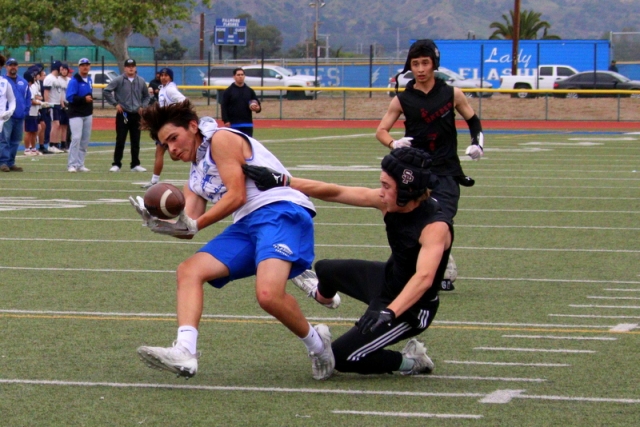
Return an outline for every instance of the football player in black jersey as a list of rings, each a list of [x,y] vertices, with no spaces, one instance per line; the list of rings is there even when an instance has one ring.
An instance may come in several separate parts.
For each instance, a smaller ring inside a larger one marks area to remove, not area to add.
[[[458,147],[455,114],[455,110],[467,121],[471,136],[471,143],[466,150],[466,154],[476,161],[483,155],[483,134],[480,121],[469,104],[465,95],[460,89],[449,86],[444,80],[435,78],[435,72],[440,66],[440,51],[431,39],[417,40],[410,48],[404,68],[402,72],[412,71],[415,78],[408,83],[404,92],[399,92],[392,100],[376,131],[376,138],[384,145],[392,149],[410,146],[426,151],[433,157],[432,173],[438,177],[438,183],[432,191],[432,197],[438,200],[445,214],[452,220],[456,216],[460,194],[460,185],[472,186],[475,182],[463,173],[457,151]],[[403,113],[405,117],[405,137],[396,140],[388,133]],[[443,290],[453,290],[452,282],[445,280],[441,285]]]
[[[343,260],[320,260],[315,265],[316,279],[309,278],[307,285],[314,281],[313,286],[304,287],[293,281],[320,303],[329,306],[340,291],[368,305],[366,312],[351,329],[332,343],[337,371],[365,374],[387,373],[397,371],[404,374],[432,373],[434,366],[423,344],[414,338],[428,328],[436,314],[439,305],[438,286],[444,275],[453,238],[453,228],[451,220],[441,209],[437,201],[430,197],[429,189],[434,182],[431,175],[432,157],[424,151],[413,148],[400,148],[383,157],[379,188],[350,187],[287,176],[266,168],[244,165],[245,175],[256,182],[259,189],[266,190],[278,186],[288,185],[312,197],[327,201],[381,210],[392,255],[386,262],[347,259]],[[412,337],[401,352],[385,349],[390,345]]]

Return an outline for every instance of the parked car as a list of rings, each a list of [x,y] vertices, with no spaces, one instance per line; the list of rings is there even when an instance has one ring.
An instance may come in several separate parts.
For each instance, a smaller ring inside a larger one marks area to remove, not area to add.
[[[493,86],[490,82],[477,79],[466,79],[460,75],[444,67],[441,67],[435,71],[435,77],[443,80],[450,86],[457,87],[462,89],[467,88],[477,89],[478,88],[492,88]],[[414,75],[411,71],[407,71],[406,73],[398,75],[398,88],[404,88],[410,80],[414,79]],[[396,77],[390,77],[388,87],[390,89],[389,93],[390,98],[395,96]],[[479,95],[483,97],[491,97],[493,92],[465,92],[466,97],[476,97]]]
[[[540,65],[534,75],[526,75],[504,76],[500,78],[500,89],[552,89],[555,82],[562,80],[577,73],[577,69],[567,65]],[[538,95],[528,92],[518,92],[510,94],[512,98],[534,98]]]
[[[636,90],[640,91],[640,81],[630,79],[618,73],[609,71],[590,71],[579,73],[558,82],[554,83],[554,89],[560,89],[569,90],[573,89],[588,90]],[[587,97],[617,97],[619,94],[589,94],[573,92],[555,94],[556,97],[570,98]],[[632,96],[629,94],[619,95],[625,97]],[[640,94],[633,96],[640,96]]]
[[[112,79],[116,78],[119,75],[117,71],[110,69],[105,69],[103,74],[103,70],[100,68],[89,70],[89,75],[92,79],[94,85],[98,84],[107,86],[106,85],[110,83]],[[93,87],[92,95],[95,100],[102,99],[103,88],[99,88]]]
[[[217,66],[211,68],[208,75],[200,73],[202,77],[203,81],[203,86],[209,86],[210,81],[217,80],[223,78],[232,78],[234,69],[239,67],[235,65],[233,66]],[[208,97],[206,96],[216,97],[218,91],[214,90],[203,90],[202,95]]]
[[[304,75],[298,75],[283,67],[272,65],[264,65],[264,68],[258,64],[252,65],[242,66],[245,73],[245,83],[252,88],[273,86],[284,87],[313,88],[316,84],[316,80],[314,76]],[[203,83],[206,86],[223,86],[227,87],[234,82],[232,73],[227,77],[213,77],[209,79],[205,77]],[[286,91],[283,95],[290,99],[311,99],[314,95],[314,91]],[[281,90],[266,90],[262,91],[256,89],[257,95],[267,97],[280,96]],[[218,90],[216,95],[219,100],[224,90]]]

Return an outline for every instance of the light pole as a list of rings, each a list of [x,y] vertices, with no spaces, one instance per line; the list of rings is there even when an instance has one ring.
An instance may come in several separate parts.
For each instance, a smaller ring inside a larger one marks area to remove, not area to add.
[[[314,37],[314,42],[315,74],[315,86],[317,87],[319,86],[318,77],[318,38],[319,16],[319,9],[325,6],[326,3],[321,0],[315,0],[308,4],[310,7],[314,7],[315,9]],[[317,99],[317,90],[314,93],[314,99]]]

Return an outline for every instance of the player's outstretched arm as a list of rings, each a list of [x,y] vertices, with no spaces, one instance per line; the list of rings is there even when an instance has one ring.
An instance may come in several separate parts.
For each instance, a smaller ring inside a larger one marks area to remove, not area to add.
[[[265,191],[276,187],[289,186],[311,197],[317,198],[325,201],[342,203],[362,207],[372,207],[382,210],[384,206],[382,204],[379,195],[379,190],[362,187],[350,187],[318,181],[292,177],[266,167],[245,164],[242,168],[247,178],[252,179],[260,191]]]

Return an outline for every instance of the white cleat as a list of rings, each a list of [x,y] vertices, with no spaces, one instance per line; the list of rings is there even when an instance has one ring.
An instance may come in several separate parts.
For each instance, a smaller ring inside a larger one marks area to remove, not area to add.
[[[335,294],[331,303],[323,304],[316,300],[316,296],[318,284],[318,279],[316,273],[312,270],[305,270],[303,273],[291,279],[294,284],[295,285],[309,296],[324,306],[331,309],[335,309],[339,307],[341,300],[339,294]]]
[[[146,363],[149,367],[168,371],[188,379],[194,376],[197,372],[199,354],[193,355],[188,349],[181,345],[174,342],[173,347],[153,347],[141,346],[136,350],[141,360]]]
[[[312,360],[312,368],[313,378],[317,380],[326,380],[332,376],[335,366],[335,360],[331,345],[331,333],[327,325],[321,324],[314,326],[324,345],[324,349],[322,353],[316,354],[310,351],[309,356]]]
[[[406,375],[429,374],[433,372],[435,368],[433,361],[428,356],[426,346],[415,338],[408,341],[404,348],[401,352],[404,357],[414,360],[414,365],[410,371],[402,371],[401,374]]]

